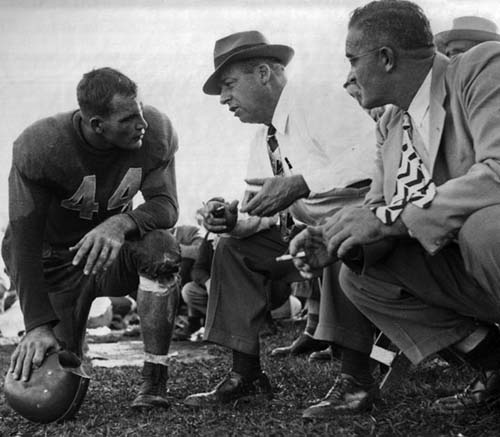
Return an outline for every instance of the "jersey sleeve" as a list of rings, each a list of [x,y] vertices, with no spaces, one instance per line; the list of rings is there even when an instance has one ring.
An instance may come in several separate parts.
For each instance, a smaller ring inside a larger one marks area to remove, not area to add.
[[[58,319],[51,305],[48,294],[48,287],[44,279],[42,265],[42,254],[43,238],[48,206],[50,202],[51,195],[47,188],[29,179],[17,166],[14,158],[9,177],[9,256],[8,269],[13,278],[16,285],[24,320],[26,332],[43,324],[56,323]]]
[[[127,213],[135,221],[140,237],[152,230],[160,228],[170,228],[174,226],[178,218],[178,205],[176,184],[175,153],[178,148],[178,140],[177,135],[169,119],[163,114],[152,107],[148,107],[147,118],[149,125],[149,131],[148,146],[157,160],[157,165],[145,175],[141,188],[144,202],[133,210]]]

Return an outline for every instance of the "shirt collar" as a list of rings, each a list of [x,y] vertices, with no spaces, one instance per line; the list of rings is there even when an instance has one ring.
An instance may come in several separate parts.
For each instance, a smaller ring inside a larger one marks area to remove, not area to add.
[[[432,68],[431,68],[416,94],[413,99],[408,109],[408,112],[415,123],[421,124],[428,110],[430,103],[430,93],[432,72]]]
[[[287,124],[289,116],[292,100],[292,95],[291,88],[287,83],[283,89],[280,96],[274,112],[272,120],[272,124],[275,128],[277,132],[281,134],[285,134]]]

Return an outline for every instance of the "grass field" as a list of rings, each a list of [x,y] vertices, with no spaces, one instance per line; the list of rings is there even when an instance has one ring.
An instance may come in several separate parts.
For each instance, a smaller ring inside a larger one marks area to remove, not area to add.
[[[467,436],[500,436],[500,409],[449,416],[428,413],[427,408],[438,396],[454,391],[454,387],[466,384],[473,374],[467,369],[454,369],[437,360],[430,361],[410,370],[397,387],[385,393],[383,402],[376,406],[370,414],[335,418],[322,422],[304,422],[301,418],[301,411],[328,391],[338,370],[338,362],[324,363],[309,363],[306,358],[271,359],[267,356],[273,347],[287,343],[296,336],[300,328],[296,326],[281,326],[276,335],[263,339],[263,366],[270,377],[276,391],[275,399],[264,404],[235,404],[207,410],[195,410],[181,404],[186,395],[212,388],[225,374],[230,365],[230,353],[214,345],[209,352],[217,358],[186,364],[173,361],[170,367],[170,409],[144,413],[133,412],[129,406],[139,386],[139,367],[126,367],[114,369],[94,368],[90,387],[85,402],[75,419],[63,424],[38,425],[29,422],[17,415],[6,405],[2,394],[0,398],[0,436],[169,436],[405,436]],[[0,369],[5,372],[12,346],[0,347]]]

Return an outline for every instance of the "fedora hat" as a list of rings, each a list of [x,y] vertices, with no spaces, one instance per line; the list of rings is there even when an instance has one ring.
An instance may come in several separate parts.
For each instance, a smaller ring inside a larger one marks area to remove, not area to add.
[[[452,29],[438,33],[436,36],[436,42],[445,45],[454,40],[468,40],[480,42],[491,41],[500,41],[500,36],[498,33],[497,25],[495,23],[488,19],[476,16],[462,16],[454,19],[453,22]]]
[[[216,41],[214,49],[214,64],[215,70],[204,84],[203,89],[204,93],[211,95],[218,95],[221,91],[218,81],[218,77],[221,69],[230,63],[256,57],[269,57],[276,58],[286,66],[293,56],[294,51],[290,46],[270,44],[262,33],[255,31],[245,31],[243,32],[235,33]]]

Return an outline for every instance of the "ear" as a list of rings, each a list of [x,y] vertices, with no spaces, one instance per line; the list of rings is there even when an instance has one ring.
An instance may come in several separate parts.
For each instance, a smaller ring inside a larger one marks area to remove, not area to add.
[[[269,81],[271,77],[271,69],[268,64],[262,63],[257,68],[257,72],[259,76],[259,79],[263,85],[267,84]]]
[[[390,47],[384,46],[379,50],[380,57],[383,63],[385,70],[387,73],[392,72],[392,71],[396,66],[396,58],[397,60],[396,52]]]
[[[99,116],[94,116],[90,118],[89,122],[91,127],[93,131],[99,134],[102,134],[103,130],[103,119]]]

